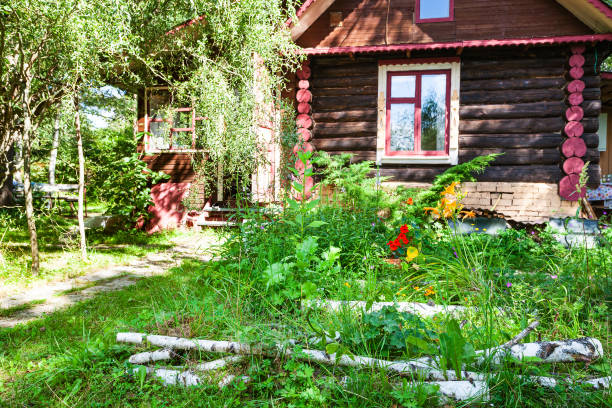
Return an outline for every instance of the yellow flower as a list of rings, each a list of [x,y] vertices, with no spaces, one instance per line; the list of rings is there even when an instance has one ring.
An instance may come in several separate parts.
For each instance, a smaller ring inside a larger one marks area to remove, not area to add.
[[[430,296],[435,294],[435,292],[431,286],[427,288],[424,294],[426,296]]]
[[[345,282],[344,285],[349,288],[352,286],[347,282]]]
[[[409,262],[411,261],[419,255],[419,252],[417,248],[411,246],[407,248],[406,261]]]
[[[414,286],[414,290],[417,291],[419,291],[421,288],[418,286]]]

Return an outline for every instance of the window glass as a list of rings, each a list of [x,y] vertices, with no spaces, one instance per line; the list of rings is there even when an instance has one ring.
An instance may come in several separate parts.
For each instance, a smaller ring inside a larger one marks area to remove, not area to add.
[[[607,141],[607,126],[608,114],[606,113],[601,113],[599,117],[599,128],[598,132],[599,138],[599,143],[598,150],[601,151],[606,151],[607,149],[606,143]]]
[[[393,151],[415,151],[415,146],[414,124],[415,114],[415,104],[393,104],[390,108],[390,149]]]
[[[446,138],[446,99],[447,77],[445,74],[436,74],[432,75],[423,75],[421,79],[421,151],[441,151],[445,150]]]
[[[391,79],[391,98],[415,98],[416,80],[416,76],[408,76],[400,75],[398,76],[393,76]]]
[[[425,19],[450,18],[450,0],[420,0],[419,3],[420,8],[419,11],[419,19]]]

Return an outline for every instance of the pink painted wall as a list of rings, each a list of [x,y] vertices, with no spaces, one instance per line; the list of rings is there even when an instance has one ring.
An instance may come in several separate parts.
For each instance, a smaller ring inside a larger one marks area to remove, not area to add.
[[[158,184],[152,187],[151,194],[154,205],[148,208],[152,216],[146,227],[147,232],[152,233],[165,229],[175,228],[181,225],[186,215],[184,208],[181,203],[187,194],[189,190],[191,183],[175,183],[168,182]]]

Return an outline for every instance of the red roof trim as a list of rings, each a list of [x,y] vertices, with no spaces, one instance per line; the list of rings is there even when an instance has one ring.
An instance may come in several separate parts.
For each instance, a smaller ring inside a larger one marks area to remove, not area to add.
[[[609,9],[611,8],[607,6],[607,4],[600,0],[587,0],[587,1],[601,12],[608,18],[612,19],[612,9]]]
[[[585,42],[608,41],[612,41],[612,34],[594,34],[592,35],[568,36],[516,39],[490,40],[479,40],[452,42],[441,42],[421,44],[407,44],[385,45],[363,46],[334,47],[324,48],[306,48],[301,50],[301,53],[308,55],[323,55],[382,52],[395,51],[420,50],[454,49],[459,48],[474,48],[504,46],[533,45],[544,45]]]
[[[602,79],[606,79],[608,80],[612,79],[612,72],[601,72],[601,74],[600,74]]]

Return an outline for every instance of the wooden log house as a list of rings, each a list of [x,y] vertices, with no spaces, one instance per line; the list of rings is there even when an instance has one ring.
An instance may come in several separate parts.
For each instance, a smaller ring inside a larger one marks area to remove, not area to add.
[[[289,23],[293,40],[302,47],[307,60],[291,80],[299,138],[294,150],[321,150],[333,153],[352,152],[355,161],[370,160],[377,162],[377,174],[391,178],[390,183],[425,187],[433,178],[451,166],[487,153],[504,153],[473,183],[463,184],[466,207],[492,209],[520,222],[543,222],[551,217],[575,215],[580,196],[574,192],[579,173],[588,160],[589,186],[596,187],[603,175],[612,173],[610,136],[599,126],[608,120],[600,114],[612,111],[612,75],[601,74],[600,66],[612,49],[612,9],[600,0],[306,0],[297,13],[297,20]],[[171,140],[161,137],[160,128],[168,124],[158,108],[164,105],[164,89],[148,88],[139,94],[138,130],[148,132],[141,147],[150,168],[167,172],[172,179],[154,188],[153,230],[182,223],[186,217],[180,202],[195,181],[190,155],[197,150],[194,136],[199,117],[189,106],[176,111],[180,117],[170,130]],[[255,201],[268,203],[278,199],[280,147],[274,144],[271,126],[257,125],[271,165],[252,177]],[[203,201],[221,205],[228,199],[223,194],[223,180],[219,179],[217,193]]]
[[[479,0],[307,0],[298,12],[298,21],[291,27],[293,37],[308,58],[294,80],[298,128],[301,139],[298,149],[354,153],[354,160],[371,160],[377,163],[380,175],[390,177],[393,183],[418,186],[426,185],[448,167],[487,153],[503,153],[475,183],[466,183],[463,187],[468,194],[464,202],[469,207],[495,210],[518,221],[541,222],[553,217],[575,215],[579,194],[574,193],[579,174],[588,160],[589,186],[598,186],[602,174],[612,173],[605,141],[608,134],[598,134],[602,104],[602,84],[612,83],[599,67],[612,48],[612,9],[599,0],[499,0],[494,2]]]

